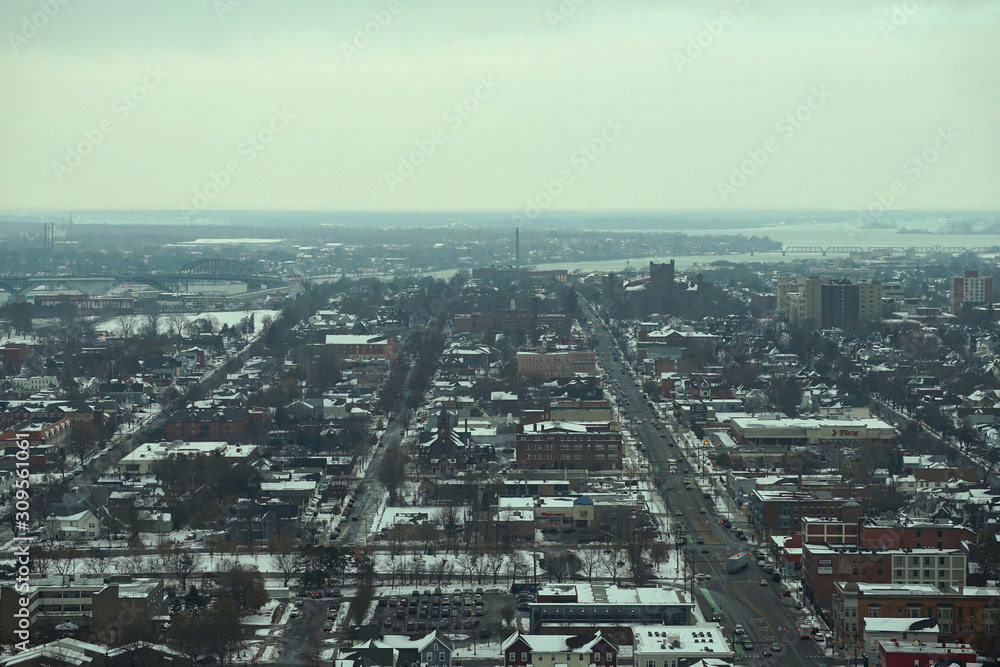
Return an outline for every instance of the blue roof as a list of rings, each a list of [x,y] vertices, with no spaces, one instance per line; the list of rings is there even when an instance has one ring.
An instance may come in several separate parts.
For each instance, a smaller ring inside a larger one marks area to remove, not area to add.
[[[573,504],[575,505],[579,504],[584,505],[592,505],[594,504],[592,500],[585,496],[581,496],[575,500]]]

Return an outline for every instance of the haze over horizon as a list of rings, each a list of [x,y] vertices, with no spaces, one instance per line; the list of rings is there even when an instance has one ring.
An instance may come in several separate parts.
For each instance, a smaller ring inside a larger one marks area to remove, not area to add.
[[[1000,209],[1000,134],[996,126],[1000,76],[990,64],[1000,61],[1000,1],[976,0],[960,3],[847,1],[821,7],[753,0],[681,1],[664,8],[651,0],[512,0],[500,6],[480,0],[425,2],[386,0],[331,6],[315,0],[279,4],[231,0],[176,0],[138,4],[113,0],[98,5],[66,0],[11,0],[0,7],[5,52],[0,62],[4,99],[0,107],[0,210],[114,209],[188,211],[195,216],[224,210],[509,211],[719,210]]]

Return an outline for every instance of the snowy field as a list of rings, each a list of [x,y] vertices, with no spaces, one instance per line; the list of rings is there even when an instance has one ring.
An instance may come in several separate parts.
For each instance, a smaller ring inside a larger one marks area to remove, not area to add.
[[[243,319],[253,315],[258,329],[264,317],[276,319],[281,311],[266,309],[257,309],[255,310],[221,311],[210,311],[194,313],[164,313],[159,315],[157,327],[159,333],[164,333],[169,330],[170,320],[177,318],[186,323],[203,318],[207,318],[213,321],[215,331],[225,325],[232,327],[236,325]],[[119,316],[96,326],[96,331],[114,336],[120,336],[122,331],[122,320]],[[134,319],[134,327],[141,326],[143,315],[131,315]]]

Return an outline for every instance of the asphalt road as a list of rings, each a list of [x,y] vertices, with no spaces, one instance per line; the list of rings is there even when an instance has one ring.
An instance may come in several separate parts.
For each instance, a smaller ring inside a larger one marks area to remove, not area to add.
[[[603,368],[607,371],[609,388],[616,396],[622,411],[635,428],[638,443],[645,446],[644,456],[648,459],[653,473],[668,471],[670,461],[681,455],[686,459],[677,465],[678,473],[670,475],[670,489],[665,500],[672,519],[687,526],[689,542],[683,546],[694,565],[689,577],[699,572],[712,576],[702,584],[723,611],[722,625],[729,637],[734,637],[736,624],[743,625],[745,635],[753,644],[752,650],[744,651],[741,640],[735,648],[738,664],[799,666],[806,664],[825,665],[844,664],[843,660],[827,659],[815,641],[799,639],[798,627],[805,613],[794,609],[794,599],[781,596],[782,586],[774,584],[754,559],[742,572],[730,575],[726,571],[726,559],[732,554],[749,549],[748,544],[737,540],[732,532],[720,524],[715,508],[714,498],[705,498],[703,489],[709,488],[698,468],[696,452],[685,451],[679,446],[682,441],[672,420],[660,418],[621,363],[614,360],[612,351],[618,349],[614,339],[594,312],[588,313],[598,335],[597,351]],[[762,655],[764,650],[771,651],[771,642],[776,642],[782,647],[771,656]],[[693,482],[691,490],[686,490],[683,480],[686,476]],[[704,595],[698,592],[695,599],[704,603]],[[694,544],[699,537],[704,541],[703,545]],[[759,585],[762,578],[768,582],[766,586]],[[679,444],[668,446],[671,441]]]
[[[330,601],[324,600],[305,599],[299,610],[299,618],[290,618],[284,627],[282,634],[282,647],[278,665],[300,665],[309,664],[308,657],[317,655],[320,650],[319,637],[323,623],[327,617],[327,611],[330,607]]]
[[[380,482],[376,479],[381,460],[387,450],[401,441],[400,430],[406,427],[406,423],[401,423],[398,417],[393,417],[389,422],[383,435],[377,446],[364,476],[360,481],[364,486],[362,493],[354,499],[355,505],[351,510],[343,512],[344,520],[340,523],[341,535],[332,540],[335,544],[345,546],[356,545],[360,546],[370,540],[372,525],[382,492]],[[359,517],[358,521],[351,520],[353,516]]]

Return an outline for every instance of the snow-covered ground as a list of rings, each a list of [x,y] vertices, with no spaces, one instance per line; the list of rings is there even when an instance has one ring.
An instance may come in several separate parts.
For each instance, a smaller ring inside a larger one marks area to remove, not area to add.
[[[231,327],[237,325],[242,319],[254,316],[255,324],[258,330],[264,317],[277,318],[281,311],[266,309],[258,309],[254,310],[220,311],[209,311],[193,313],[163,313],[159,315],[157,323],[158,333],[164,333],[169,330],[170,320],[178,317],[186,323],[199,319],[207,318],[214,322],[216,331],[224,325]],[[95,327],[96,331],[120,336],[122,332],[122,319],[117,317],[102,323]],[[141,321],[141,315],[131,315],[137,326]]]

